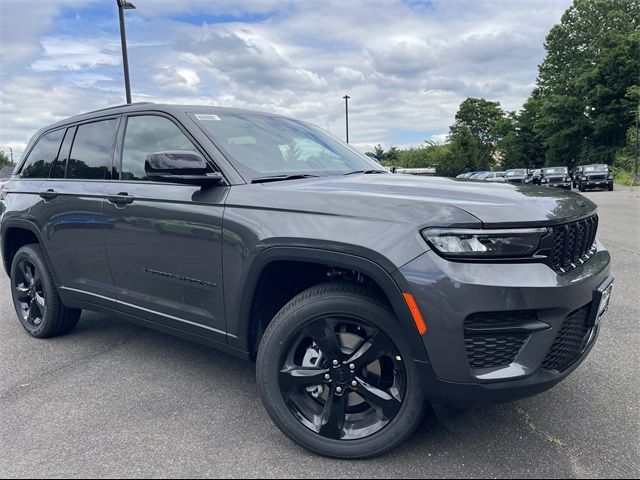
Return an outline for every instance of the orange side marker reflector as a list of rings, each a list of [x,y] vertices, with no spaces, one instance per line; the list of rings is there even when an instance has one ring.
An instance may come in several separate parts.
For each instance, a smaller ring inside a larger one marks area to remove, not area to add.
[[[403,293],[403,296],[411,313],[417,328],[420,335],[424,335],[427,331],[427,327],[422,315],[414,298],[411,294],[407,293]]]

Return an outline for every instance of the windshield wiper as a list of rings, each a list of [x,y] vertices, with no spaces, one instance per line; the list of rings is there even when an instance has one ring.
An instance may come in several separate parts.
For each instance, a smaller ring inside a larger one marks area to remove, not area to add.
[[[343,175],[363,174],[374,174],[389,173],[385,170],[359,170],[357,171],[353,171],[345,174]]]
[[[263,183],[279,181],[299,179],[314,177],[318,177],[318,175],[310,174],[291,174],[287,175],[279,175],[260,177],[253,178],[250,183]]]

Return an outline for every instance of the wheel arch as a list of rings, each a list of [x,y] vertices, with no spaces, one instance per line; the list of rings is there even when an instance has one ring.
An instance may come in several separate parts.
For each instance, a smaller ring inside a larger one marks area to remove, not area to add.
[[[16,253],[22,246],[35,243],[39,244],[44,254],[47,263],[51,268],[51,262],[41,233],[35,224],[25,219],[11,219],[13,220],[3,222],[0,237],[1,241],[0,250],[2,254],[4,270],[10,276],[12,260]],[[56,273],[52,270],[51,272],[57,285],[57,278]]]
[[[413,318],[402,294],[406,289],[391,276],[390,271],[384,268],[377,262],[370,259],[348,253],[329,250],[305,247],[277,247],[266,248],[254,260],[249,268],[244,284],[243,290],[238,297],[241,306],[238,313],[237,328],[238,337],[229,337],[229,344],[249,352],[254,357],[256,349],[256,342],[261,336],[261,332],[256,339],[255,328],[256,319],[252,313],[262,276],[270,266],[278,262],[292,262],[326,266],[356,271],[365,275],[375,283],[386,297],[398,321],[402,327],[407,341],[411,348],[415,360],[428,361],[424,345],[414,323]],[[390,325],[392,329],[398,325]]]

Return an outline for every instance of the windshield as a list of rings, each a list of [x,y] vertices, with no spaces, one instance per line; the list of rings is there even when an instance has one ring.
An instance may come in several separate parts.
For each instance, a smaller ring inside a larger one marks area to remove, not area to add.
[[[567,167],[553,167],[549,168],[544,168],[542,172],[546,175],[562,174],[566,174],[569,172],[568,171]]]
[[[509,177],[523,176],[526,175],[526,170],[524,169],[517,169],[515,170],[510,170],[506,171],[506,176]]]
[[[584,167],[584,171],[587,172],[604,172],[608,170],[608,166],[606,165],[590,165]]]
[[[261,114],[229,113],[216,111],[216,114],[195,114],[194,119],[209,133],[216,144],[235,161],[235,165],[249,181],[268,176],[313,175],[317,176],[343,174],[359,171],[385,170],[380,164],[336,139],[321,129],[306,123],[286,118]]]

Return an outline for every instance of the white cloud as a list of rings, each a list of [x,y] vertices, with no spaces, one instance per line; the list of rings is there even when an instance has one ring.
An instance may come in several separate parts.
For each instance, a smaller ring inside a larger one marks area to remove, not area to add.
[[[286,2],[274,0],[136,0],[137,11],[126,12],[133,99],[232,106],[277,112],[310,121],[344,137],[344,93],[350,94],[350,137],[361,147],[419,144],[428,138],[441,142],[461,101],[467,96],[481,96],[500,101],[505,109],[519,109],[530,92],[537,73],[537,65],[544,57],[543,40],[549,28],[558,21],[571,0],[525,0],[517,2],[497,2],[489,0],[437,0],[427,3],[360,1]],[[12,0],[0,2],[1,25],[0,145],[25,143],[33,132],[53,119],[123,101],[122,73],[115,6],[111,17],[94,19],[82,9],[83,0],[50,0],[29,4]],[[64,23],[59,16],[65,6],[67,12]],[[223,23],[213,22],[225,15]]]

